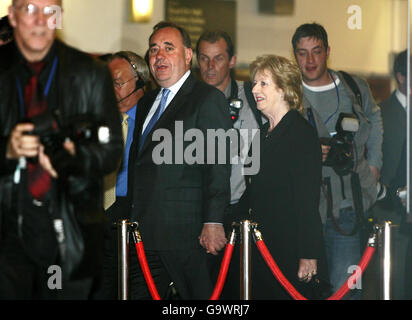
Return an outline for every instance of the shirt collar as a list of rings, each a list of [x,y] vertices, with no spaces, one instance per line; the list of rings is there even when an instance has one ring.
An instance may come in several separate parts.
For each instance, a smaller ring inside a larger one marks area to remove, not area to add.
[[[177,82],[168,88],[174,95],[178,92],[183,84],[189,76],[191,72],[189,69]]]
[[[44,72],[50,70],[52,64],[52,60],[53,60],[57,53],[57,41],[55,40],[51,47],[49,51],[43,59],[42,61],[44,61],[45,65],[42,71],[39,76],[40,83],[42,80],[47,81],[43,78],[47,76],[47,72]],[[18,48],[17,44],[15,44],[15,46],[16,54],[20,72],[18,73],[24,76],[25,75],[29,76],[31,75],[31,71],[30,71],[28,66],[27,65],[27,61],[23,55]]]
[[[407,102],[406,95],[404,95],[401,91],[400,93],[399,89],[396,89],[395,93],[396,97],[400,103],[405,109],[407,105]]]
[[[137,103],[136,105],[127,111],[126,110],[126,114],[130,117],[128,118],[131,118],[134,122],[137,108]]]
[[[229,98],[231,96],[231,92],[232,88],[231,87],[232,81],[229,81],[227,86],[225,90],[224,89],[224,94],[226,98]]]

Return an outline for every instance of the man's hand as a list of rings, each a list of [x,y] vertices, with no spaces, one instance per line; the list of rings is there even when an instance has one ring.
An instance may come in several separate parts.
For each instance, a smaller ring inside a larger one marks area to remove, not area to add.
[[[226,245],[227,241],[224,230],[223,226],[220,224],[204,224],[201,235],[199,237],[199,241],[200,245],[206,249],[207,253],[210,253],[216,256],[220,250]]]
[[[57,172],[56,171],[53,167],[51,163],[50,159],[44,152],[44,147],[42,144],[39,148],[38,161],[39,163],[43,168],[45,170],[49,173],[52,178],[57,178],[58,176]]]
[[[39,150],[39,156],[38,160],[40,164],[43,168],[45,170],[49,173],[51,177],[56,178],[58,178],[58,174],[57,172],[52,165],[52,164],[49,157],[45,154],[43,145],[40,145]],[[63,145],[64,149],[66,149],[70,155],[70,156],[74,156],[75,154],[75,145],[72,141],[68,140],[69,141],[65,141]]]
[[[326,162],[325,161],[328,155],[329,150],[332,148],[328,145],[321,144],[322,158],[322,162]]]
[[[378,182],[380,178],[380,174],[379,169],[378,169],[374,166],[373,165],[369,165],[370,169],[375,177],[376,178],[376,182]]]
[[[38,155],[40,143],[39,141],[39,137],[37,136],[25,134],[25,132],[30,132],[34,129],[34,125],[30,123],[22,123],[15,126],[10,135],[9,141],[7,146],[6,157],[8,159],[17,159],[21,157],[29,157],[27,158],[35,157]]]

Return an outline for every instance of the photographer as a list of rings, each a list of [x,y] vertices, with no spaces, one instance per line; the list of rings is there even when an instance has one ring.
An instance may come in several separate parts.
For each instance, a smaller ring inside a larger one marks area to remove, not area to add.
[[[321,25],[314,23],[298,26],[292,39],[295,58],[302,72],[304,101],[308,119],[317,130],[322,143],[322,154],[323,166],[322,175],[323,181],[320,205],[320,211],[324,227],[329,272],[333,292],[336,292],[352,272],[351,266],[358,265],[365,243],[361,243],[361,228],[364,212],[372,206],[377,197],[377,183],[382,162],[382,122],[380,112],[373,99],[365,81],[341,72],[336,72],[327,68],[327,62],[330,52],[326,30]],[[361,299],[361,289],[351,290],[346,297],[350,299]]]
[[[7,280],[0,279],[2,299],[87,299],[93,287],[102,259],[104,213],[102,203],[102,177],[115,169],[120,159],[122,143],[118,112],[110,74],[108,69],[88,55],[68,46],[56,39],[56,30],[48,27],[48,21],[55,13],[55,7],[63,4],[58,0],[14,0],[9,8],[10,23],[14,29],[14,41],[0,48],[0,130],[1,134],[0,147],[2,153],[0,168],[0,218],[2,223],[0,251],[0,264],[7,270],[14,270]]]

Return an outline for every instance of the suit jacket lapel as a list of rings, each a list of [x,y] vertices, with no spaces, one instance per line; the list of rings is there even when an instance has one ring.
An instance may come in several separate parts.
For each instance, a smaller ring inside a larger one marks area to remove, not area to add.
[[[137,111],[136,110],[135,129],[133,135],[133,140],[131,148],[134,152],[130,152],[130,157],[134,157],[133,158],[139,154],[140,139],[142,135],[142,131],[145,120],[155,100],[160,89],[158,89],[145,96],[139,101]]]
[[[186,101],[190,92],[191,92],[193,87],[196,80],[192,74],[190,75],[183,84],[182,86],[169,104],[157,122],[147,136],[141,151],[142,154],[152,142],[152,136],[155,131],[160,128],[168,128],[170,123],[175,121],[177,112],[186,105]],[[157,95],[156,93],[144,117],[146,119],[148,113],[154,102],[154,100]],[[141,126],[139,133],[141,136]],[[145,120],[143,120],[142,127]]]

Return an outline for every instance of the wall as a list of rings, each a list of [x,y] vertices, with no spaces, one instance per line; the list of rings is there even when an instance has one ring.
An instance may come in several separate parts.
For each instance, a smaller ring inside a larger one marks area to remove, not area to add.
[[[92,53],[105,53],[119,50],[121,48],[122,26],[123,22],[122,11],[123,6],[120,0],[65,0],[63,3],[64,16],[63,17],[63,28],[60,33],[62,39],[72,45]]]
[[[295,0],[295,14],[291,16],[268,16],[258,15],[256,1],[239,1],[239,24],[238,28],[240,37],[238,50],[239,60],[246,63],[262,53],[274,53],[285,56],[292,57],[291,38],[297,26],[303,23],[316,21],[324,26],[328,33],[331,50],[330,66],[337,69],[345,69],[352,72],[386,74],[389,70],[391,51],[407,48],[406,33],[401,33],[398,37],[393,30],[407,30],[407,15],[404,15],[404,22],[400,21],[403,17],[402,12],[407,12],[407,0],[359,0],[355,1],[341,0]],[[351,4],[356,4],[361,8],[362,16],[362,28],[358,30],[351,30],[348,26],[348,19],[352,16],[346,12]]]
[[[295,0],[295,11],[293,16],[264,15],[258,14],[258,0],[238,0],[237,24],[238,44],[237,52],[238,58],[238,65],[246,67],[257,56],[264,53],[274,53],[288,57],[292,56],[290,40],[296,27],[302,23],[316,21],[324,25],[328,32],[331,49],[330,67],[363,74],[387,75],[391,69],[393,53],[404,49],[407,45],[407,0]],[[150,23],[131,23],[127,21],[128,0],[64,0],[64,11],[63,28],[60,32],[61,37],[70,44],[92,53],[103,53],[127,49],[143,55],[147,48],[147,40],[154,25],[159,21],[164,19],[164,0],[154,0],[153,17]],[[351,15],[346,12],[351,4],[357,4],[362,9],[362,30],[350,30],[347,24]],[[6,9],[11,0],[0,0],[0,13],[6,14]]]
[[[4,17],[3,16],[8,14],[8,8],[11,3],[11,0],[0,0],[0,17]]]

